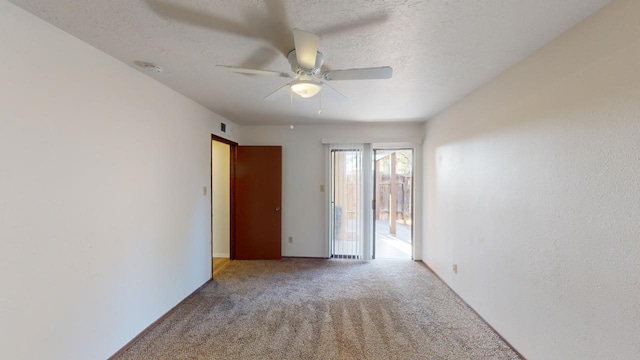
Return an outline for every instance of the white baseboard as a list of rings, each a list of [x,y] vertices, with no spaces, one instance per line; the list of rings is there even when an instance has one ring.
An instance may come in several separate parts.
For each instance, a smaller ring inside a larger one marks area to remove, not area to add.
[[[230,258],[230,253],[214,253],[213,252],[212,257],[217,258]]]

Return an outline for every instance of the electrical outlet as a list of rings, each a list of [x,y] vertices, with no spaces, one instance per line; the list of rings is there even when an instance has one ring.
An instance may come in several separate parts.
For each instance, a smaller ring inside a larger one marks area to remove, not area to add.
[[[324,185],[320,185],[320,192],[324,192],[325,190],[325,189]]]
[[[457,264],[453,264],[453,272],[457,274],[458,270],[458,266]]]
[[[293,242],[293,237],[291,236],[288,237],[288,242],[291,243]]]

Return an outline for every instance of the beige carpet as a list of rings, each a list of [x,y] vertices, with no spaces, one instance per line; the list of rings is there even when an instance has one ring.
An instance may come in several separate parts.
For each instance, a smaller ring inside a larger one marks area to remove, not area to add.
[[[520,358],[488,326],[469,309],[438,279],[419,263],[405,260],[376,260],[367,262],[347,260],[285,259],[281,261],[233,261],[213,281],[204,287],[122,355],[121,359],[446,359],[516,359]]]

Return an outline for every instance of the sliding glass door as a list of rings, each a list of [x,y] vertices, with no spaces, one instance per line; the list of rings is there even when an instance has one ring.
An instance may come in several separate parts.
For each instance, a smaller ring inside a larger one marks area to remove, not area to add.
[[[411,259],[412,250],[413,200],[413,149],[375,149],[374,154],[374,228],[373,257],[378,259],[386,258]]]
[[[331,222],[330,226],[332,249],[331,254],[333,258],[363,259],[363,208],[362,204],[363,186],[363,161],[362,157],[363,151],[362,146],[352,145],[342,146],[338,149],[331,149]]]
[[[327,180],[329,187],[327,198],[329,204],[327,221],[329,229],[329,253],[332,258],[368,260],[374,258],[412,259],[413,249],[413,218],[414,150],[410,148],[381,147],[374,149],[374,144],[338,144],[328,143],[326,157]]]

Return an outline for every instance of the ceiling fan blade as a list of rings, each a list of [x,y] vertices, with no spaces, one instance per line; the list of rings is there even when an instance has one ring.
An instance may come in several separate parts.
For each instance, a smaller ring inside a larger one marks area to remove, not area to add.
[[[383,67],[371,68],[354,69],[344,70],[333,70],[323,73],[323,78],[328,81],[337,80],[356,80],[379,79],[388,79],[392,77],[393,69],[388,66]]]
[[[263,100],[275,100],[286,94],[290,92],[290,85],[291,84],[287,83],[274,91],[263,98]]]
[[[315,67],[317,51],[318,51],[319,37],[315,34],[297,29],[294,29],[293,32],[297,61],[299,65],[307,69],[314,69]]]
[[[282,72],[267,70],[254,69],[242,68],[233,66],[221,65],[215,65],[218,67],[224,68],[230,71],[238,73],[252,74],[261,75],[274,76],[278,76],[288,78],[292,77],[289,74]]]

